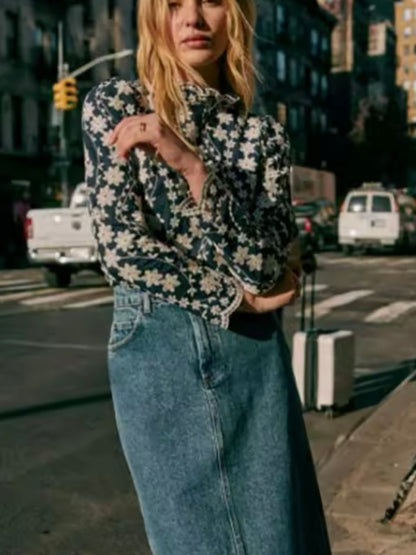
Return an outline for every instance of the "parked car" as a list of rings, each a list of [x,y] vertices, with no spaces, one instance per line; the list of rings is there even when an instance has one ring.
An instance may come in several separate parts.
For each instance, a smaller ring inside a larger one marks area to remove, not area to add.
[[[84,269],[91,269],[99,272],[99,266],[96,254],[95,242],[92,234],[90,217],[88,212],[85,186],[82,182],[74,190],[69,208],[50,208],[29,210],[26,219],[26,235],[28,251],[28,257],[31,264],[44,267],[46,283],[54,287],[69,287],[72,274]]]
[[[363,186],[348,193],[342,206],[339,217],[338,231],[339,243],[346,254],[351,254],[355,248],[387,248],[406,251],[416,244],[416,211],[412,213],[407,204],[399,205],[399,195],[393,190],[385,189],[380,183],[365,183]]]
[[[299,237],[301,244],[305,247],[310,246],[315,251],[322,251],[329,247],[333,247],[337,245],[337,219],[336,210],[333,204],[329,201],[325,199],[311,201],[295,204],[294,210],[299,233]]]

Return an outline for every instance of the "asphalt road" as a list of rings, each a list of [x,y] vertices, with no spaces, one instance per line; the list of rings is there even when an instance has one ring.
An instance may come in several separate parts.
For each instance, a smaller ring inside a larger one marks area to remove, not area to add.
[[[1,374],[0,407],[0,555],[112,555],[149,554],[135,497],[117,439],[107,381],[105,345],[111,320],[111,293],[96,276],[81,275],[68,292],[46,289],[38,270],[0,271],[0,370]],[[328,253],[320,256],[316,292],[317,325],[327,328],[353,329],[356,335],[356,384],[352,409],[331,421],[321,414],[307,413],[305,417],[318,470],[325,463],[335,445],[374,408],[375,404],[407,371],[399,364],[416,357],[416,304],[416,258],[378,256],[345,258],[337,254]],[[289,342],[294,330],[299,327],[298,306],[285,310],[284,323]]]

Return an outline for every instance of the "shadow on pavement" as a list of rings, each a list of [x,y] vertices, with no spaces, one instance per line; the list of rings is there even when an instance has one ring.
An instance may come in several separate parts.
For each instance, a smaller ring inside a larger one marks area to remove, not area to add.
[[[396,365],[388,367],[382,370],[358,376],[355,379],[353,394],[349,410],[357,410],[378,404],[381,400],[395,388],[413,372],[416,368],[416,358],[403,361]]]
[[[68,399],[55,402],[41,404],[23,407],[17,409],[0,412],[0,421],[22,417],[33,414],[37,414],[52,411],[60,410],[83,405],[90,405],[92,404],[110,400],[111,396],[110,391],[84,397]]]

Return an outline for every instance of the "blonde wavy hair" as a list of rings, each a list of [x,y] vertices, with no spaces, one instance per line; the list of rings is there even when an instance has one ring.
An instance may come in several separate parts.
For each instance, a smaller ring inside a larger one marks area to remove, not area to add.
[[[178,133],[178,113],[186,109],[179,86],[184,80],[197,83],[202,86],[207,86],[198,72],[177,58],[167,30],[169,13],[167,0],[139,0],[137,13],[139,41],[137,56],[137,70],[140,81],[148,91],[152,91],[154,109],[164,123]],[[227,10],[228,47],[221,60],[222,70],[228,89],[240,97],[247,112],[253,100],[256,72],[253,61],[252,52],[255,18],[255,9],[254,0],[224,0]]]

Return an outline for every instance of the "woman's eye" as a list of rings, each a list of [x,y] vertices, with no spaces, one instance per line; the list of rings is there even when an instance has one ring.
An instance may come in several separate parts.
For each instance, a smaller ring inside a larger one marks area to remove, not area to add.
[[[180,4],[179,2],[172,1],[168,3],[169,10],[170,9],[174,9],[178,8]]]

